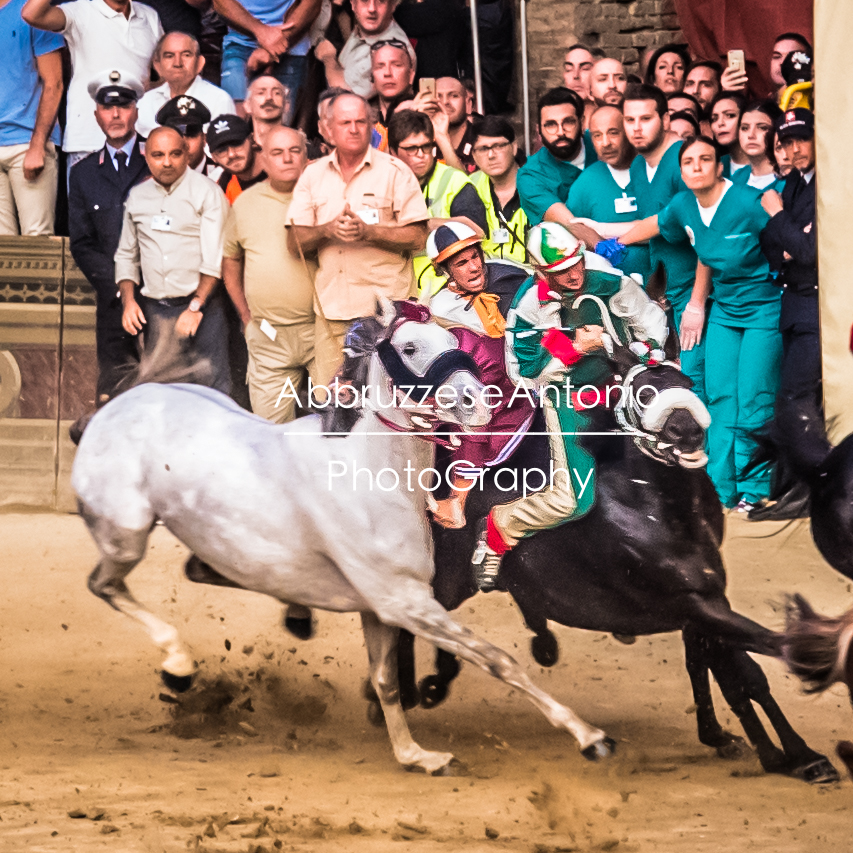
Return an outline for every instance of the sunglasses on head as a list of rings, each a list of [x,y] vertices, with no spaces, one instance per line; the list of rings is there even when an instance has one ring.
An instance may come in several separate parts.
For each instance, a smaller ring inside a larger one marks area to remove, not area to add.
[[[402,50],[408,53],[409,47],[407,44],[400,40],[395,38],[386,39],[380,40],[371,44],[370,49],[373,52],[385,46],[391,46]]]

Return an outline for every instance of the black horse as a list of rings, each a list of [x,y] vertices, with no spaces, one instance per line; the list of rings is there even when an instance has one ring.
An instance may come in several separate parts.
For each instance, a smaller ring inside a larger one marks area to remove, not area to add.
[[[764,673],[747,651],[779,657],[780,636],[732,610],[725,594],[726,576],[720,553],[724,527],[722,508],[702,464],[706,422],[687,378],[671,364],[644,369],[627,350],[617,350],[616,378],[634,393],[624,399],[639,401],[613,411],[592,408],[590,432],[610,434],[583,436],[584,445],[597,462],[596,504],[586,516],[525,539],[505,557],[497,585],[513,596],[533,633],[532,655],[543,666],[556,663],[559,648],[547,620],[569,626],[627,636],[681,631],[696,706],[699,740],[727,757],[741,753],[742,739],[722,729],[715,715],[708,677],[711,672],[754,746],[765,771],[790,774],[810,782],[832,782],[840,778],[827,758],[808,747],[788,722],[772,696]],[[494,505],[519,496],[496,488],[493,477],[486,476],[483,489],[471,490],[466,508],[467,528],[453,531],[433,525],[436,554],[435,597],[452,611],[477,592],[469,562],[475,545],[475,524]],[[437,671],[415,687],[412,641],[407,639],[401,645],[401,691],[430,708],[443,700],[460,667],[457,659],[438,651]],[[510,460],[513,469],[549,468],[546,438],[530,435]],[[781,750],[773,743],[751,703],[760,705],[779,737]],[[642,410],[655,393],[641,386],[653,386],[659,403]]]
[[[853,579],[853,434],[847,436],[836,446],[832,445],[827,436],[823,418],[816,405],[802,400],[790,401],[780,400],[776,416],[765,431],[757,437],[759,448],[753,461],[754,465],[772,463],[782,472],[782,476],[805,483],[809,490],[811,530],[814,541],[821,554],[832,567],[847,577]],[[779,491],[784,491],[789,484],[782,481]]]

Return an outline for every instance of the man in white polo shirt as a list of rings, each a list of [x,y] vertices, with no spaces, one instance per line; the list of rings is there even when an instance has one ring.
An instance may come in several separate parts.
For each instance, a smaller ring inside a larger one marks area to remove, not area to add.
[[[149,78],[149,65],[153,51],[163,32],[157,13],[147,5],[126,0],[78,0],[58,6],[50,6],[51,0],[28,0],[22,11],[22,18],[34,28],[63,33],[70,52],[73,71],[68,90],[67,113],[63,148],[68,154],[68,169],[92,152],[103,147],[105,138],[94,117],[93,102],[87,91],[88,84],[104,68],[119,67],[129,72],[147,86]]]
[[[229,94],[200,76],[205,63],[198,41],[190,35],[179,32],[171,32],[162,37],[155,48],[152,59],[154,67],[163,83],[145,93],[138,104],[139,117],[136,126],[137,132],[146,138],[158,123],[155,115],[168,101],[182,95],[187,95],[207,108],[212,116],[235,113],[234,102]]]

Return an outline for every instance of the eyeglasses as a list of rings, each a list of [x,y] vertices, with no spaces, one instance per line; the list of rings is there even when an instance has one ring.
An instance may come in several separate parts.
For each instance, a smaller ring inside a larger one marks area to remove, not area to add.
[[[395,38],[391,38],[389,39],[383,39],[375,42],[370,45],[370,51],[373,52],[383,47],[388,46],[394,47],[402,50],[408,54],[410,48],[407,44],[400,40]]]
[[[573,131],[578,125],[578,119],[575,117],[565,117],[560,124],[555,120],[549,120],[543,123],[542,129],[550,133],[556,132],[561,128],[565,131]]]
[[[505,141],[503,142],[495,143],[489,146],[475,146],[472,153],[476,155],[481,155],[485,156],[496,155],[503,150],[513,144],[509,141]]]
[[[418,153],[424,156],[427,156],[435,150],[435,143],[427,143],[429,144],[417,145],[410,145],[406,146],[400,145],[397,150],[405,154],[410,156]]]

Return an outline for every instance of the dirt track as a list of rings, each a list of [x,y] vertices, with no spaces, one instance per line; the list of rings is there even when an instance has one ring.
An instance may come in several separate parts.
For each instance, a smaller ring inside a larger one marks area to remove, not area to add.
[[[414,736],[428,748],[453,750],[471,771],[466,778],[433,778],[405,773],[395,764],[385,732],[367,725],[361,691],[366,661],[356,617],[321,613],[316,639],[300,644],[280,629],[280,605],[253,594],[195,586],[181,579],[185,549],[158,527],[148,557],[129,579],[136,596],[179,627],[195,651],[208,686],[176,706],[158,699],[160,654],[136,625],[88,593],[84,581],[95,562],[95,549],[80,520],[74,516],[0,514],[0,662],[0,851],[206,851],[212,853],[267,851],[513,851],[608,850],[629,851],[838,851],[849,850],[851,782],[816,790],[791,779],[763,775],[753,758],[726,763],[697,742],[680,640],[673,635],[642,639],[629,648],[604,635],[557,628],[563,657],[551,671],[533,664],[518,612],[504,595],[482,596],[459,612],[463,622],[516,654],[536,681],[619,741],[618,755],[605,765],[588,765],[565,733],[557,732],[517,693],[467,667],[444,707],[409,713]],[[781,623],[773,602],[795,588],[832,613],[850,606],[850,584],[821,563],[804,525],[771,540],[752,538],[777,527],[730,520],[726,551],[732,601],[740,610],[775,628]],[[783,710],[813,747],[832,756],[836,739],[853,734],[853,715],[841,688],[819,698],[804,697],[779,664],[768,660],[764,665]],[[717,694],[720,716],[736,733],[741,731]]]

